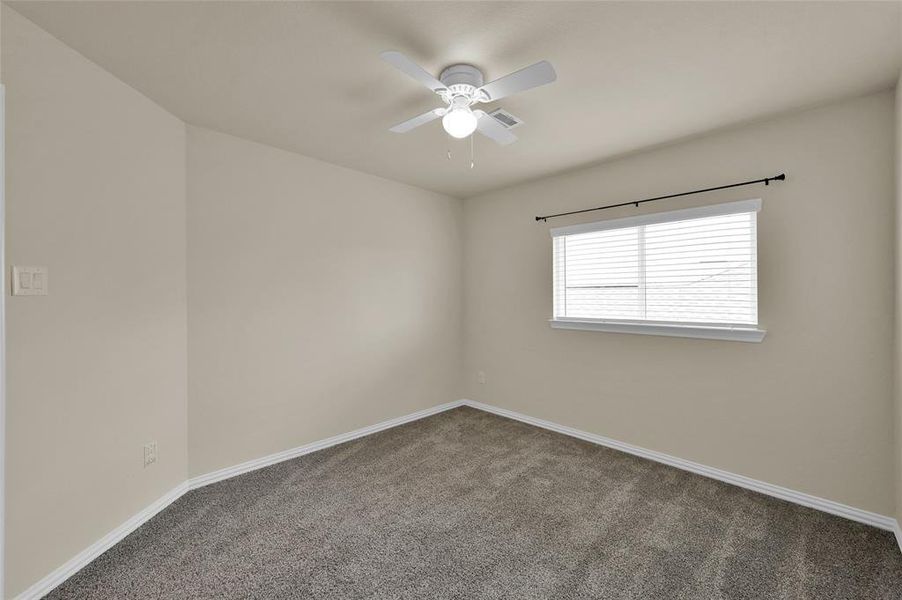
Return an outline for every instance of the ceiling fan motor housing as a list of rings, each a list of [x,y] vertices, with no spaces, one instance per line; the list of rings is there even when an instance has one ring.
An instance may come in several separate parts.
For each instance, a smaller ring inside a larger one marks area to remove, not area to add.
[[[440,76],[440,80],[448,89],[443,95],[448,103],[453,105],[462,104],[469,105],[476,101],[477,91],[484,83],[484,78],[482,72],[471,65],[463,64],[456,64],[444,69]]]
[[[456,64],[444,69],[440,75],[440,81],[450,88],[456,85],[462,84],[477,88],[481,87],[484,83],[484,78],[482,72],[478,69],[471,65],[463,64]]]

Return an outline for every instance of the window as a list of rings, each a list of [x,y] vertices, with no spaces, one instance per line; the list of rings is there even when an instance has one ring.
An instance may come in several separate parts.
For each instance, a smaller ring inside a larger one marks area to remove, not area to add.
[[[757,328],[757,213],[760,209],[760,200],[752,200],[599,222],[553,229],[554,307],[552,326],[559,328],[580,329],[751,341],[761,341],[765,332]]]

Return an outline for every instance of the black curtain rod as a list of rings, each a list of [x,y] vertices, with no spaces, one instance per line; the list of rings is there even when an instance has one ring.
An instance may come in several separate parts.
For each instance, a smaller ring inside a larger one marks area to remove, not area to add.
[[[775,176],[703,189],[680,193],[655,197],[639,200],[573,211],[555,214],[535,217],[535,221],[547,221],[547,219],[608,209],[632,205],[638,206],[643,203],[672,198],[702,193],[731,188],[756,184],[763,183],[768,186],[771,181],[784,181],[786,177],[785,172]]]

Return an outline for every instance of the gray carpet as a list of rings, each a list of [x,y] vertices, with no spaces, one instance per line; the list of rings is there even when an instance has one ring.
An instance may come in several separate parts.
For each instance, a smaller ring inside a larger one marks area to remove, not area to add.
[[[185,599],[281,598],[392,599],[794,599],[902,599],[902,559],[892,534],[469,408],[461,408],[190,492],[50,594],[48,598]]]

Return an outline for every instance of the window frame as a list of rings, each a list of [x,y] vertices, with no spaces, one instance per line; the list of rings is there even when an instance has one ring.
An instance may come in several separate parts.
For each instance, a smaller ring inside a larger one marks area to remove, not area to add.
[[[756,323],[699,323],[649,320],[581,318],[552,316],[549,322],[552,328],[559,329],[596,331],[616,333],[626,333],[749,342],[761,342],[767,331],[760,328],[760,320]],[[619,218],[549,229],[552,242],[557,237],[655,224],[743,213],[759,212],[762,205],[761,199],[751,199],[698,207]],[[552,261],[552,303],[557,292],[558,278],[554,255]],[[757,248],[757,224],[755,232]],[[756,274],[757,279],[757,258],[756,254]],[[756,284],[756,304],[758,297]],[[644,271],[639,277],[644,277]]]

